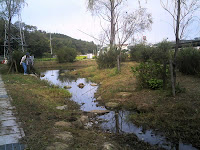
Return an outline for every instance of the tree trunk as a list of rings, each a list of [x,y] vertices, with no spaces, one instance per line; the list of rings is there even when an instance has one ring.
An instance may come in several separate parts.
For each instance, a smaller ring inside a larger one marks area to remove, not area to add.
[[[167,64],[166,60],[164,60],[163,65],[163,90],[167,89],[166,88],[166,68]]]
[[[173,72],[174,74],[173,70],[173,66],[171,58],[169,62],[170,64],[170,68],[171,82],[172,90],[172,94],[175,98],[175,88],[174,80],[174,76]]]
[[[120,55],[118,55],[117,58],[117,71],[120,72]]]
[[[11,47],[11,17],[9,17],[8,24],[8,48],[9,56],[12,52]]]
[[[176,27],[176,34],[175,32],[176,38],[176,43],[174,57],[172,64],[173,66],[173,80],[174,82],[173,81],[174,86],[173,84],[172,90],[173,90],[173,87],[177,86],[176,85],[176,70],[177,66],[176,61],[179,45],[179,34],[180,20],[180,8],[181,10],[180,6],[180,2],[181,4],[180,0],[177,0],[177,6],[178,4],[177,8],[178,6],[177,10],[177,14]],[[173,95],[174,97],[175,95],[175,87],[174,90],[174,91],[171,92],[174,93]]]
[[[110,10],[111,14],[111,25],[110,40],[110,48],[112,49],[114,47],[115,41],[115,7],[114,9],[115,0],[110,0],[111,8],[111,12]]]

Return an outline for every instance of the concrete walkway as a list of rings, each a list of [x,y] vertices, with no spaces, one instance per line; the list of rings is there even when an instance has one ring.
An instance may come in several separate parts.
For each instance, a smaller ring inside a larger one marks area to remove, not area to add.
[[[25,136],[24,133],[23,129],[19,127],[19,121],[17,124],[17,120],[13,113],[15,108],[11,106],[11,100],[12,100],[7,94],[6,90],[4,86],[4,81],[3,83],[2,79],[0,74],[0,150],[21,150],[25,149],[23,144],[19,144],[20,139]]]

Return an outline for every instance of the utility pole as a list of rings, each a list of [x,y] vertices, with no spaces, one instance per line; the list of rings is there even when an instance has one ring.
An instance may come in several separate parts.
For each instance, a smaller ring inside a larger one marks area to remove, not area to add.
[[[21,21],[22,23],[21,15],[18,15],[19,24],[20,36],[21,40],[22,52],[24,52],[24,36],[23,38],[24,34],[22,34],[22,28]]]
[[[53,56],[52,47],[51,39],[52,41],[51,32],[50,35],[50,44],[51,56]]]

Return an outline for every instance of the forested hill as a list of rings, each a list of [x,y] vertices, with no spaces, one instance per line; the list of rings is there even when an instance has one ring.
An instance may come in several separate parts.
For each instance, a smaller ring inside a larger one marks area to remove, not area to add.
[[[27,45],[26,48],[29,52],[33,54],[37,57],[41,57],[50,53],[50,33],[40,30],[38,30],[36,26],[28,25],[27,25],[23,23],[22,25],[24,29],[24,33],[26,44]],[[96,49],[96,45],[92,42],[89,42],[75,39],[63,34],[53,33],[51,34],[52,40],[53,53],[56,54],[56,50],[57,51],[65,47],[67,47],[74,48],[77,52],[78,54],[82,54],[91,53]],[[5,33],[4,28],[4,23],[3,19],[0,19],[0,46],[1,44],[0,51],[1,56],[3,53],[3,46]],[[19,32],[17,28],[19,25],[17,21],[14,25],[13,23],[12,32],[12,34],[15,35],[19,34]],[[12,46],[15,50],[16,49],[20,48],[17,43],[18,42],[12,41]]]

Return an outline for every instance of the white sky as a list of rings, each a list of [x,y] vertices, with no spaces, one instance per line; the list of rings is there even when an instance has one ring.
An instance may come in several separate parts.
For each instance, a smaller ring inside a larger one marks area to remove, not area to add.
[[[79,31],[80,30],[98,38],[101,31],[101,27],[100,26],[98,17],[92,16],[90,12],[86,8],[86,0],[26,0],[28,5],[23,8],[22,13],[22,21],[29,25],[33,25],[39,27],[37,28],[48,32],[61,33],[69,36],[74,38],[89,41],[93,41],[97,43],[94,39],[86,35]],[[153,19],[152,30],[144,33],[137,38],[141,38],[144,34],[147,38],[147,42],[152,43],[159,42],[166,38],[170,40],[174,40],[173,28],[169,25],[171,22],[171,18],[166,11],[164,11],[160,4],[160,0],[148,0],[147,4],[144,2],[141,6],[145,6],[152,15]],[[126,6],[127,10],[132,10],[137,7],[137,0],[129,0]],[[200,37],[200,32],[196,32],[195,34],[191,34],[188,38],[190,39],[196,37]]]

